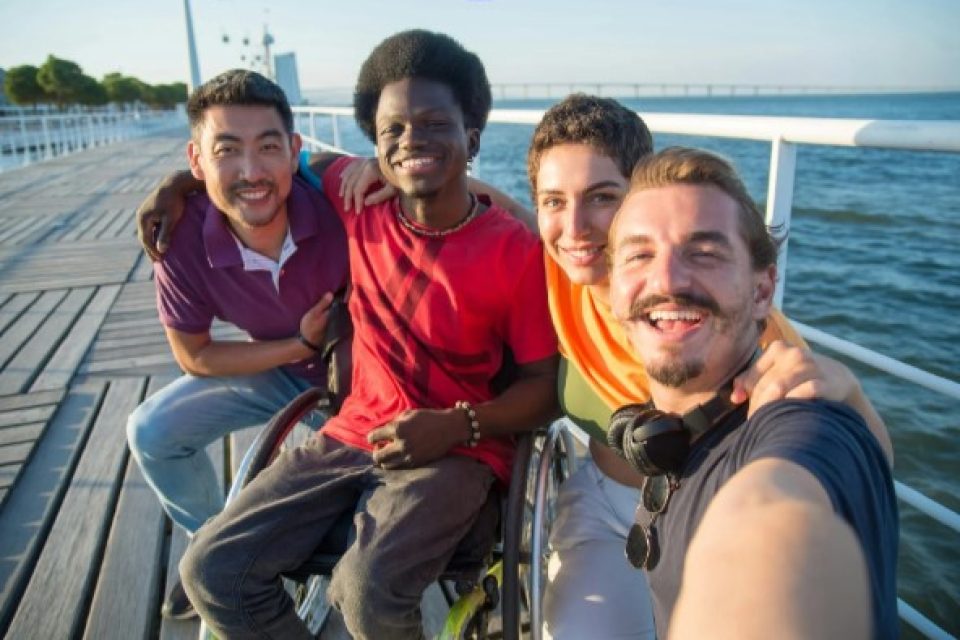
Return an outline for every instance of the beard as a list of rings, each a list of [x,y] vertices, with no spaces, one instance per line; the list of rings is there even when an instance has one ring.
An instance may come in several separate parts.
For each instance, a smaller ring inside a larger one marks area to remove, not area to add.
[[[653,294],[634,301],[629,308],[629,320],[636,322],[645,322],[650,309],[660,304],[671,303],[687,308],[701,309],[709,312],[716,335],[745,335],[750,333],[749,307],[748,300],[744,300],[727,308],[722,307],[715,299],[707,295],[690,292],[669,296]],[[706,366],[706,353],[684,356],[680,347],[674,348],[666,347],[658,354],[640,354],[644,361],[644,366],[649,377],[663,386],[671,388],[680,388],[704,373]]]
[[[672,388],[680,388],[688,382],[702,374],[705,367],[703,358],[685,360],[678,354],[674,357],[669,357],[657,362],[649,362],[645,363],[646,370],[649,377],[662,385]]]

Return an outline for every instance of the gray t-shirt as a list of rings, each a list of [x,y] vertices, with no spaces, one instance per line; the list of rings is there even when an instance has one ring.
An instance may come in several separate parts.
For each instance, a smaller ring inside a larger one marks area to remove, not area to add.
[[[898,514],[891,473],[882,451],[860,416],[846,405],[825,401],[786,400],[764,406],[745,422],[742,409],[695,442],[680,480],[680,486],[655,524],[661,553],[659,563],[648,575],[652,593],[658,636],[665,639],[669,621],[679,590],[687,548],[712,498],[730,477],[754,460],[773,457],[791,461],[806,469],[820,481],[829,496],[835,511],[855,530],[865,554],[870,582],[874,638],[895,638],[899,629],[896,604],[896,564],[898,540]]]

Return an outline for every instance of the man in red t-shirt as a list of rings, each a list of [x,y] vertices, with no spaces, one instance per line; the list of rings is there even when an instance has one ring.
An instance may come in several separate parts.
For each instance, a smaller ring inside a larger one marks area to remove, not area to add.
[[[490,105],[490,90],[481,61],[447,36],[418,30],[400,33],[380,43],[361,68],[355,96],[356,121],[376,146],[381,173],[401,194],[393,201],[369,207],[359,217],[348,213],[334,186],[347,161],[338,159],[324,171],[323,188],[344,222],[349,248],[352,290],[349,306],[354,325],[352,390],[341,410],[308,445],[286,453],[249,485],[231,505],[199,530],[181,564],[186,589],[202,617],[220,637],[309,637],[278,580],[279,574],[304,562],[340,515],[355,511],[356,537],[333,573],[329,594],[354,638],[422,638],[419,604],[423,590],[441,573],[459,542],[471,528],[495,481],[507,481],[514,436],[546,421],[556,410],[556,341],[547,309],[541,248],[535,236],[503,210],[477,199],[467,190],[466,164],[477,152]],[[508,347],[519,369],[514,382],[498,396],[491,387]]]

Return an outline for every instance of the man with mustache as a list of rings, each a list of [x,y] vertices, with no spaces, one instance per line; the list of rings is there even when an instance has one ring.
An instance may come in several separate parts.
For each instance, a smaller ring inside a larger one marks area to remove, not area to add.
[[[264,423],[304,389],[325,384],[326,374],[318,355],[334,293],[345,286],[348,276],[346,238],[342,224],[324,197],[294,176],[301,140],[293,130],[293,115],[281,88],[258,73],[233,69],[214,78],[195,90],[187,106],[192,135],[186,149],[192,174],[206,186],[188,199],[170,247],[154,264],[158,312],[174,357],[185,374],[141,404],[128,419],[127,432],[131,452],[171,519],[191,534],[223,508],[223,495],[205,447],[229,432]],[[196,615],[178,582],[163,605],[163,615],[180,619]],[[247,331],[253,341],[228,341],[213,339],[209,330],[214,317]]]
[[[693,149],[671,148],[639,161],[610,233],[612,309],[649,373],[652,403],[622,407],[611,419],[612,441],[647,479],[626,550],[633,564],[647,569],[658,638],[757,638],[780,637],[839,638],[896,637],[898,629],[895,580],[898,537],[897,510],[890,470],[876,438],[870,434],[861,417],[847,406],[832,401],[783,399],[756,409],[729,403],[730,381],[755,358],[757,339],[770,310],[776,277],[776,246],[759,212],[733,168],[715,155]]]

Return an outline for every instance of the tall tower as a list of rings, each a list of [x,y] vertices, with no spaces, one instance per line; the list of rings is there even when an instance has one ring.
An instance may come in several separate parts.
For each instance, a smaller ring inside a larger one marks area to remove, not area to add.
[[[273,71],[271,61],[270,47],[274,42],[274,38],[269,32],[267,25],[264,23],[264,31],[262,43],[264,48],[263,60],[264,68],[264,75],[272,80],[276,80]]]
[[[187,40],[190,68],[190,85],[187,90],[192,93],[201,83],[200,73],[193,27],[189,0],[184,0],[184,7],[187,36]]]

